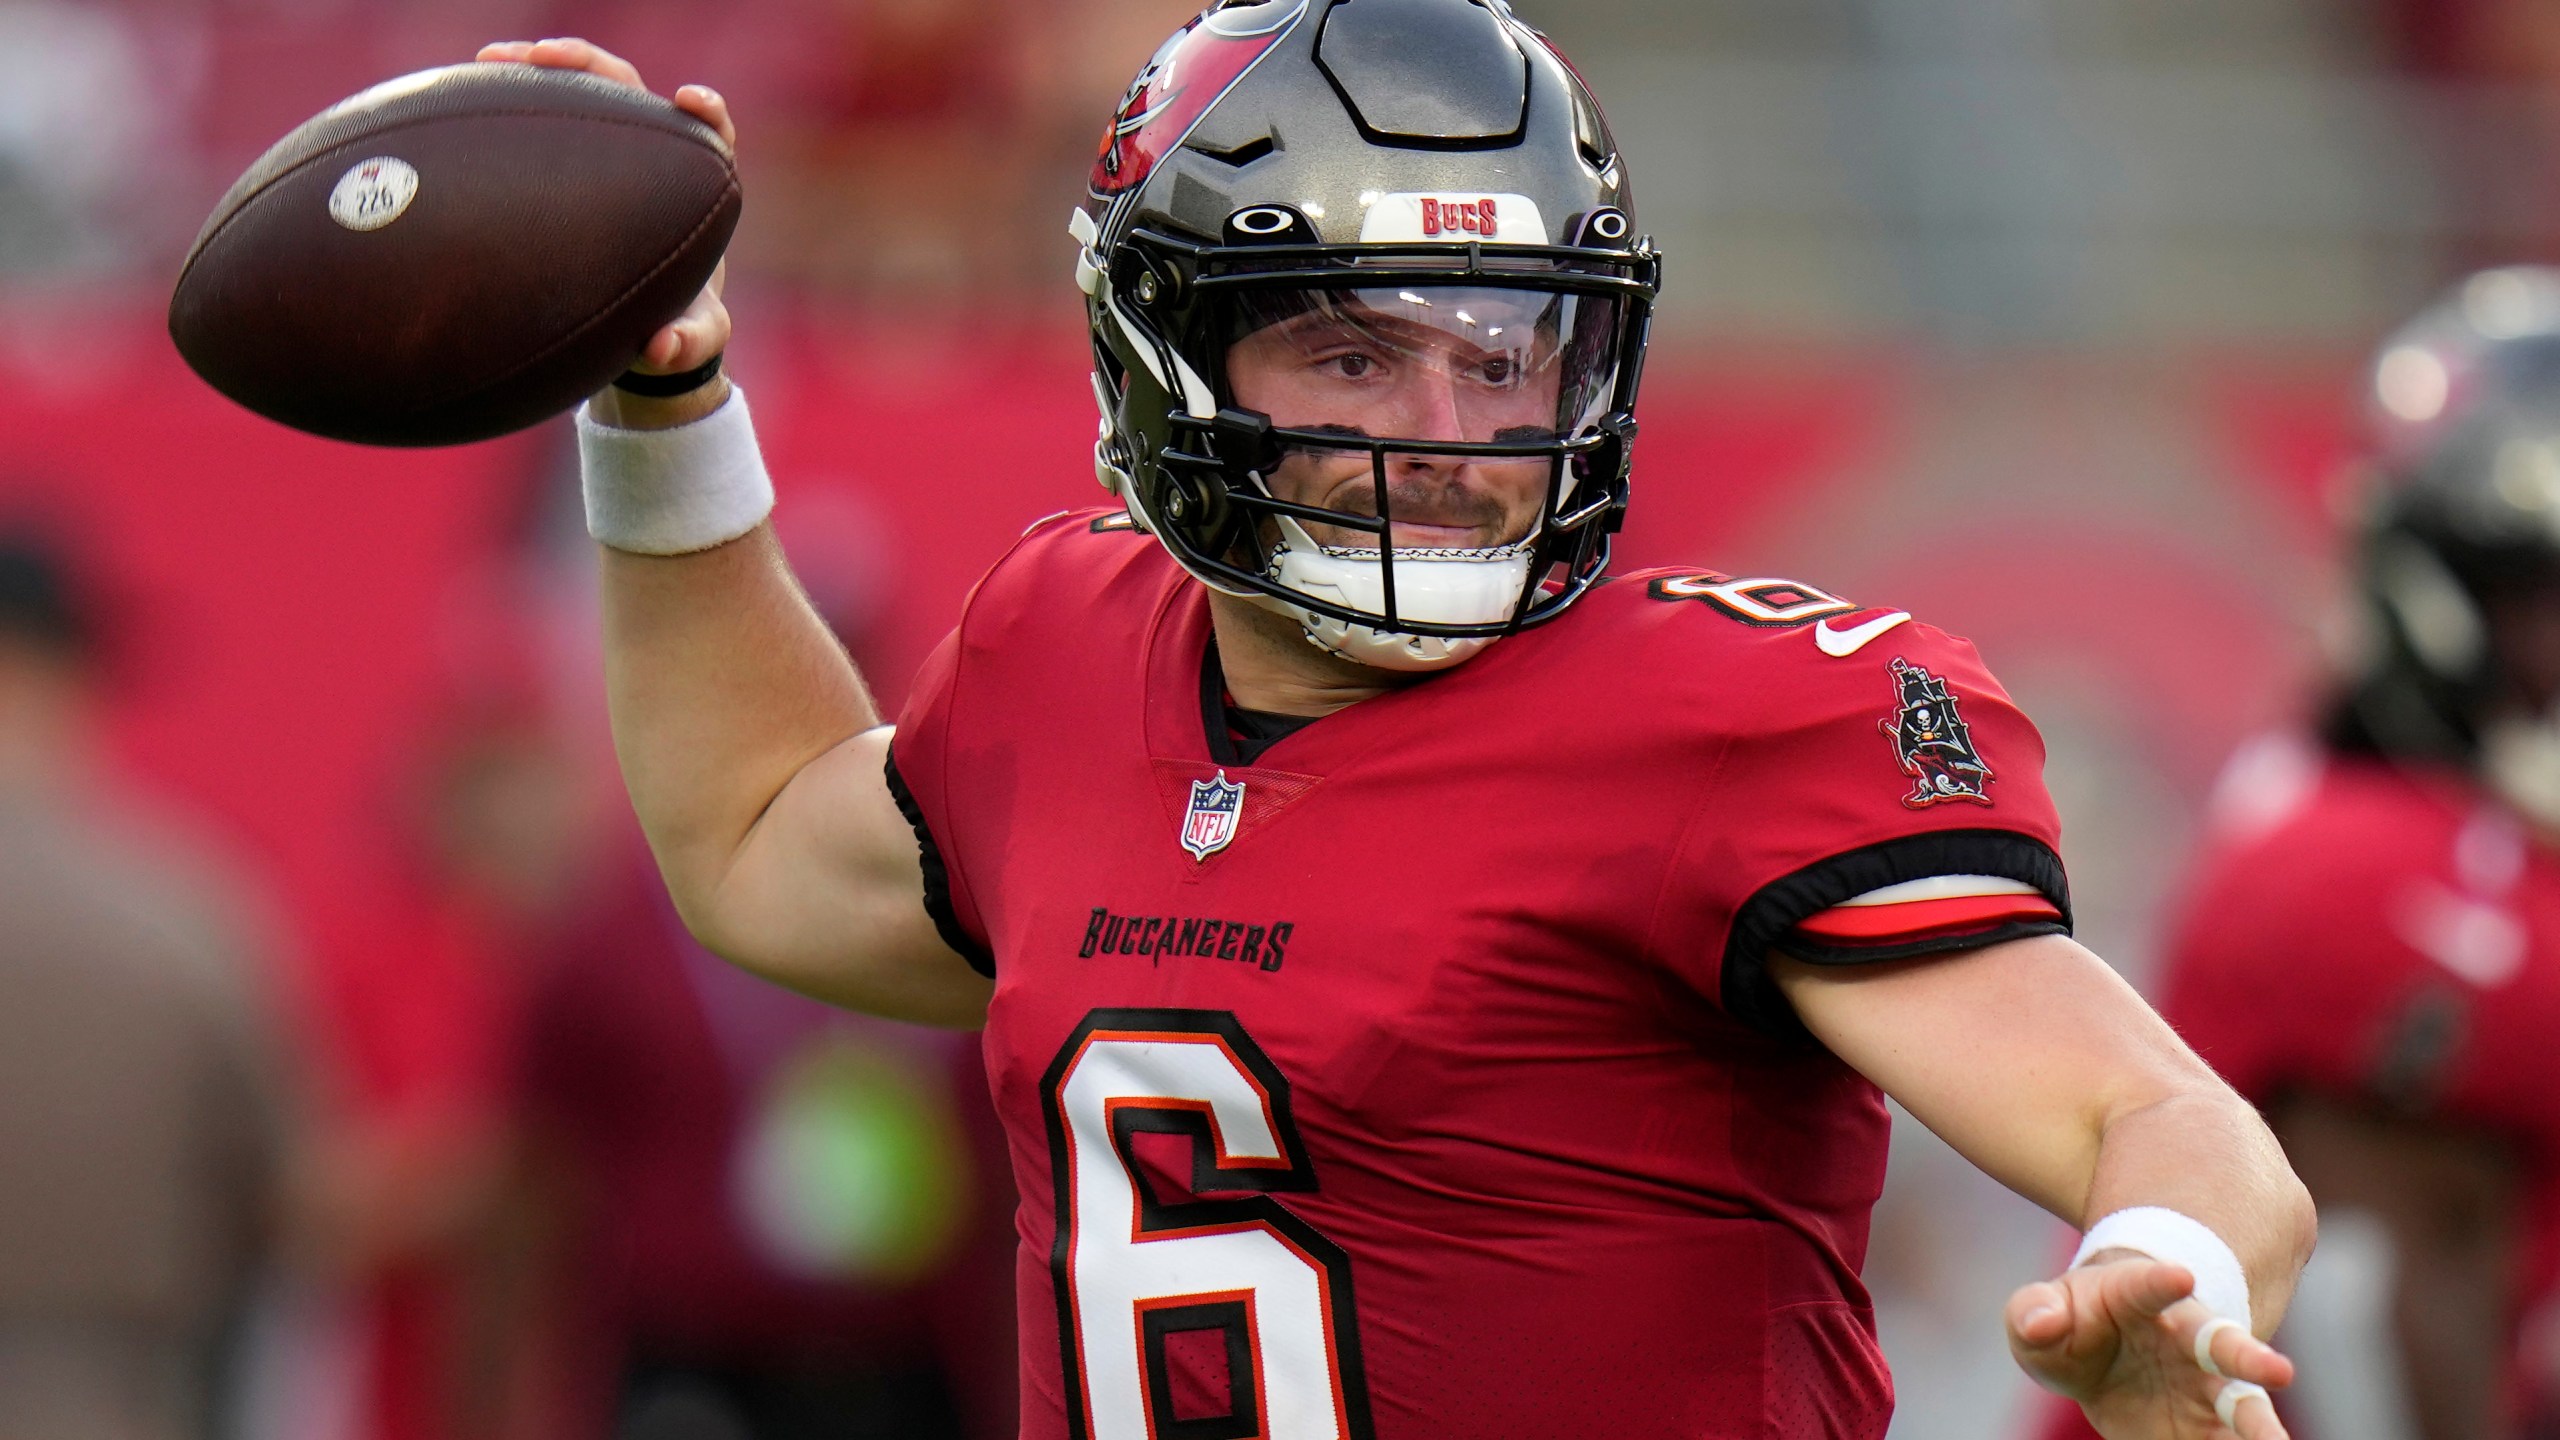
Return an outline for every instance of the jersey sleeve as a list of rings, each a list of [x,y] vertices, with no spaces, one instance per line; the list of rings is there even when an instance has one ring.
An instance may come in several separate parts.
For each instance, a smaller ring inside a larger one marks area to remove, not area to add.
[[[953,862],[954,817],[948,767],[960,683],[962,636],[957,628],[935,648],[917,674],[890,746],[886,777],[891,793],[918,840],[923,877],[924,904],[943,940],[980,972],[992,978],[996,970],[988,933],[965,874]]]
[[[2163,1015],[2236,1090],[2262,1106],[2292,1087],[2369,1101],[2411,1114],[2431,1111],[2462,1064],[2480,990],[2414,948],[2410,932],[2457,947],[2494,948],[2503,922],[2500,908],[2457,892],[2430,873],[2434,838],[2424,816],[2412,816],[2403,838],[2369,836],[2356,854],[2312,819],[2241,853],[2214,856],[2173,931],[2161,993]]]
[[[1135,534],[1124,512],[1093,509],[1062,512],[1033,522],[970,591],[958,624],[917,670],[890,746],[886,782],[918,841],[926,908],[943,940],[984,975],[996,974],[995,925],[1003,919],[1002,899],[988,890],[1002,864],[1005,822],[991,800],[989,757],[1003,755],[1008,724],[1018,724],[1021,708],[1000,699],[1021,683],[1006,667],[1040,642],[1024,639],[1025,619],[1057,611],[1064,581],[1093,587],[1104,574],[1124,571],[1131,556],[1158,553],[1153,542]],[[1095,550],[1096,536],[1123,537],[1106,551]]]
[[[1816,964],[1849,965],[1925,956],[2070,929],[2070,904],[2054,807],[2043,783],[2043,740],[1966,642],[1913,622],[1836,658],[1800,627],[1758,640],[1756,683],[1726,737],[1683,845],[1668,914],[1681,928],[1665,951],[1693,985],[1747,1024],[1782,1034],[1801,1028],[1766,970],[1773,950]]]

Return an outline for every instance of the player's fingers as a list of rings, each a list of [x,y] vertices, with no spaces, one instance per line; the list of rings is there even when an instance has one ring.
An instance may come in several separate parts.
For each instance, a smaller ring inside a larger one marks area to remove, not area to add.
[[[645,348],[642,359],[647,368],[675,373],[698,368],[727,347],[731,325],[725,307],[707,291],[684,316],[659,331]]]
[[[2289,1440],[2289,1434],[2275,1413],[2272,1402],[2264,1394],[2243,1394],[2232,1406],[2231,1431],[2242,1440]],[[2217,1385],[2228,1383],[2217,1381]]]
[[[474,58],[483,63],[524,63],[533,48],[533,43],[524,41],[493,42],[482,47]]]
[[[2294,1378],[2293,1362],[2273,1347],[2232,1325],[2218,1328],[2210,1341],[2208,1353],[2223,1376],[2274,1388],[2285,1388]],[[2186,1344],[2192,1350],[2192,1335],[2200,1326],[2186,1329]]]
[[[576,69],[634,88],[645,88],[639,72],[631,63],[585,40],[572,37],[543,40],[534,45],[528,56],[532,63],[557,68]]]
[[[725,142],[734,149],[736,142],[736,131],[724,97],[711,88],[697,84],[680,87],[672,98],[677,106],[712,126]]]
[[[2013,1347],[2028,1351],[2040,1350],[2060,1345],[2068,1339],[2072,1331],[2071,1300],[2064,1287],[2050,1282],[2037,1282],[2022,1287],[2013,1294],[2005,1309],[2005,1319]]]
[[[643,354],[644,368],[672,374],[696,368],[708,359],[711,349],[696,330],[680,320],[664,328],[654,336]]]
[[[2192,1273],[2180,1265],[2146,1260],[2126,1260],[2088,1267],[2082,1273],[2094,1275],[2104,1305],[2115,1313],[2156,1317],[2192,1294],[2195,1282]]]

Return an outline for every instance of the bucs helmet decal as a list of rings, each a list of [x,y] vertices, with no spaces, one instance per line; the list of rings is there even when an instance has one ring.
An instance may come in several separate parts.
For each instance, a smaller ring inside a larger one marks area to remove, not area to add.
[[[1290,32],[1307,11],[1309,0],[1277,0],[1263,5],[1213,9],[1202,14],[1167,41],[1134,80],[1105,131],[1089,188],[1096,197],[1115,197],[1143,183],[1163,158],[1182,144],[1201,117]]]
[[[1994,775],[1975,748],[1950,686],[1930,671],[1897,656],[1889,665],[1897,687],[1897,713],[1892,719],[1879,721],[1879,729],[1892,743],[1902,771],[1914,780],[1914,790],[1902,800],[1907,807],[1919,809],[1947,801],[1965,801],[1988,806],[1993,803],[1986,790]]]

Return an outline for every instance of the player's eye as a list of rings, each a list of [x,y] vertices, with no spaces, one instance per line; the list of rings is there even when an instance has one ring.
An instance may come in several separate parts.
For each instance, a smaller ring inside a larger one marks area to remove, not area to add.
[[[1317,368],[1348,379],[1362,379],[1374,373],[1377,363],[1374,357],[1358,351],[1350,351],[1323,358]]]

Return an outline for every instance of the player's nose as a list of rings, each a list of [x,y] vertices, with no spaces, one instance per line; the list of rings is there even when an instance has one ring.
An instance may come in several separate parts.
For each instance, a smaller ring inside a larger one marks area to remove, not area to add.
[[[1462,442],[1472,438],[1464,432],[1465,421],[1455,374],[1445,363],[1412,366],[1399,390],[1401,433],[1412,439]]]

